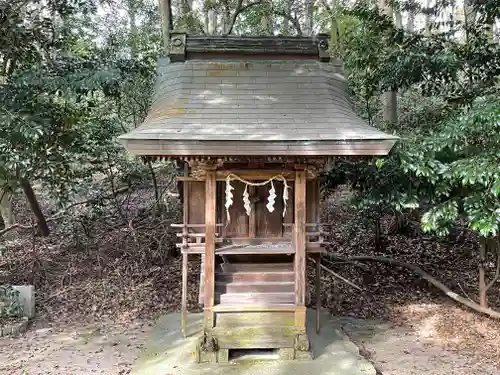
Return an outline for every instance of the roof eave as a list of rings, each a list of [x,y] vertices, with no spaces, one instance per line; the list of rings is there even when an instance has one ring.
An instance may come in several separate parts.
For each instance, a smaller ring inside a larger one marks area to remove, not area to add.
[[[140,156],[167,156],[171,157],[198,156],[298,156],[383,156],[388,154],[398,139],[397,137],[385,139],[369,140],[363,140],[303,141],[274,141],[270,142],[244,141],[189,141],[146,139],[133,139],[122,136],[120,140],[128,152]]]

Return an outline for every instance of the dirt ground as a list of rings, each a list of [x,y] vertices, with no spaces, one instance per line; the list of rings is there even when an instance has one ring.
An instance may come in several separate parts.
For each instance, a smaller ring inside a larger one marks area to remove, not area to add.
[[[30,332],[17,339],[0,339],[0,375],[74,375],[95,374],[120,375],[129,373],[132,363],[144,345],[148,334],[153,325],[151,321],[137,321],[126,324],[108,321],[94,324],[73,324],[69,326],[33,327]],[[449,349],[436,334],[436,324],[440,310],[438,305],[422,305],[411,307],[420,313],[426,311],[427,317],[420,320],[419,327],[395,326],[391,323],[378,321],[343,317],[338,319],[344,330],[361,349],[361,353],[372,361],[382,375],[500,375],[500,368],[493,363],[480,361],[473,355],[464,355],[455,350]]]
[[[169,254],[177,239],[169,224],[175,220],[176,205],[164,216],[152,216],[150,210],[153,194],[148,190],[120,197],[120,201],[106,206],[106,212],[96,211],[94,206],[79,206],[71,213],[51,222],[53,234],[48,238],[34,237],[31,230],[12,231],[0,241],[0,283],[31,284],[36,288],[37,319],[28,333],[17,339],[0,338],[0,375],[35,375],[126,374],[145,341],[155,316],[180,309],[181,260]],[[322,278],[321,304],[335,316],[341,316],[347,332],[384,375],[500,375],[500,323],[456,305],[429,284],[407,270],[374,263],[337,262],[325,257],[325,265],[363,289],[363,294],[325,272]],[[467,231],[459,231],[445,241],[425,236],[418,232],[418,225],[410,225],[405,232],[394,233],[390,217],[382,222],[383,244],[381,251],[374,248],[373,230],[359,226],[360,218],[345,207],[345,197],[338,193],[326,206],[324,222],[335,223],[329,236],[331,247],[327,250],[345,258],[355,255],[372,255],[388,257],[419,266],[455,291],[477,301],[477,240]],[[199,260],[190,263],[188,308],[193,311],[197,308],[199,284]],[[18,221],[29,224],[31,215],[26,203],[17,202]],[[500,311],[500,294],[495,285],[489,294],[490,307]],[[311,305],[315,306],[314,269],[311,265],[309,270],[311,293]],[[45,211],[55,213],[48,205],[43,202]],[[122,207],[120,216],[116,211],[118,206]]]

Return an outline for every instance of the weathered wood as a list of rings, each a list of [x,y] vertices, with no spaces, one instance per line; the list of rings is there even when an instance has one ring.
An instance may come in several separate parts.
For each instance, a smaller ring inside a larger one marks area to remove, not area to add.
[[[306,243],[306,253],[325,253],[326,251],[324,245],[329,245],[329,242],[325,242],[321,243]],[[189,244],[189,246],[187,249],[183,249],[180,251],[192,254],[205,254],[205,248],[204,244]],[[288,254],[290,253],[287,249],[285,252],[259,252],[259,254]],[[248,251],[250,252],[240,252],[237,254],[255,254],[255,252]],[[222,239],[217,239],[216,243],[222,242]],[[182,247],[182,244],[176,244],[177,247]],[[295,252],[292,247],[291,253]],[[216,250],[216,254],[219,254],[218,250]],[[228,256],[228,253],[224,254]]]
[[[293,312],[302,310],[302,307],[298,307],[294,305],[266,305],[244,306],[232,306],[216,305],[213,309],[214,312],[250,312],[252,311],[256,312],[273,311],[291,311]]]
[[[185,225],[189,228],[203,229],[205,228],[205,224],[194,224],[190,223],[190,224]],[[171,227],[176,228],[183,228],[184,226],[184,224],[177,224],[173,223],[175,224],[171,224]],[[221,227],[224,225],[220,223],[221,224],[216,224],[216,227]]]
[[[187,311],[188,269],[188,259],[189,255],[186,253],[182,253],[182,282],[181,305],[181,334],[184,339],[187,335]],[[189,213],[189,203],[190,199],[189,194],[189,188],[190,182],[186,181],[183,184],[183,238],[182,242],[184,250],[187,246],[188,238],[186,237],[188,233]],[[189,173],[189,167],[187,163],[185,163],[184,168],[184,176],[188,177]]]
[[[293,305],[294,301],[294,293],[253,293],[226,293],[222,294],[216,293],[215,298],[218,304],[225,305],[236,305],[240,306],[257,305]]]
[[[211,331],[211,335],[217,337],[217,341],[220,348],[236,349],[253,348],[259,349],[266,348],[275,348],[294,347],[296,335],[296,330],[292,327],[279,327],[257,326],[228,328],[224,326],[215,328]]]
[[[266,206],[268,202],[269,190],[271,189],[270,185],[262,186],[256,188],[256,194],[257,200],[255,204],[256,226],[256,237],[278,237],[282,235],[282,229],[283,217],[282,215],[284,206],[282,198],[284,186],[282,182],[274,182],[274,186],[276,193],[276,197],[274,205],[274,212],[269,212]]]
[[[293,272],[293,263],[234,263],[232,264],[224,264],[219,272],[255,272],[274,272],[278,271],[289,272]]]
[[[222,223],[224,224],[223,231],[224,237],[249,237],[249,218],[246,213],[244,207],[244,203],[241,197],[242,197],[244,191],[245,185],[238,181],[232,181],[233,191],[233,203],[229,210],[230,214],[230,220],[228,223],[227,218],[225,204],[225,197],[219,201],[220,209],[223,213],[223,218]],[[224,191],[225,189],[225,183],[224,185]]]
[[[274,170],[256,169],[258,170],[218,170],[216,173],[216,177],[217,181],[226,181],[228,174],[235,174],[242,178],[246,180],[253,180],[258,181],[267,180],[277,175],[283,175],[288,181],[292,181],[296,178],[293,171]],[[205,177],[193,177],[177,176],[176,179],[178,181],[202,181]]]
[[[225,273],[216,275],[217,280],[221,282],[294,282],[293,272],[283,271],[269,271],[267,272],[245,272]]]
[[[294,293],[294,281],[271,281],[259,282],[251,281],[253,282],[243,281],[230,281],[228,282],[216,281],[216,293],[224,294],[225,293]]]
[[[317,255],[316,268],[316,281],[315,285],[316,299],[316,331],[319,335],[320,331],[320,322],[321,300],[321,255]]]
[[[309,55],[319,59],[318,40],[329,40],[328,34],[319,34],[317,38],[309,37],[276,37],[272,36],[268,37],[264,36],[216,36],[212,35],[208,36],[200,35],[186,35],[186,45],[185,47],[186,55],[200,53],[229,53],[234,52],[240,54],[278,54],[282,57],[289,56],[305,56]]]
[[[294,317],[294,311],[239,311],[237,312],[217,312],[215,316],[215,326],[219,328],[224,326],[229,328],[234,327],[239,327],[253,325],[276,327],[281,326],[294,326],[295,322]]]
[[[195,182],[190,182],[189,185],[188,196],[189,194],[189,208],[188,212],[189,222],[188,228],[192,229],[194,233],[195,232],[204,232],[205,226],[205,181],[197,181]]]
[[[297,306],[305,306],[305,286],[306,264],[306,185],[305,170],[296,170],[295,189],[295,229],[294,233],[295,255],[294,266],[295,264],[295,302]]]
[[[297,310],[295,312],[295,328],[300,330],[304,330],[305,332],[306,320],[306,307],[304,306],[297,306]]]
[[[215,257],[216,211],[216,189],[215,170],[207,170],[206,174],[205,189],[205,248],[204,271],[204,314],[205,318],[204,323],[204,328],[213,328],[213,315],[212,308],[214,304],[215,285],[214,281]]]
[[[257,225],[256,204],[256,200],[255,196],[256,194],[256,190],[255,186],[250,186],[249,188],[249,192],[251,203],[251,210],[250,214],[248,218],[248,236],[251,238],[255,238],[257,234]]]
[[[181,333],[184,338],[187,336],[186,327],[187,329],[187,292],[188,270],[188,254],[184,253],[182,256],[182,296],[181,311],[182,315],[181,320]]]

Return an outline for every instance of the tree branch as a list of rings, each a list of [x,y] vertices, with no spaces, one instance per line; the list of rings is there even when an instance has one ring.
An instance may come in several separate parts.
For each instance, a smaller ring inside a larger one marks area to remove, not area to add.
[[[234,27],[234,25],[239,14],[247,9],[251,6],[258,4],[256,3],[251,3],[251,4],[244,7],[242,7],[243,0],[238,0],[235,10],[232,16],[229,24],[227,30],[225,30],[224,34],[227,35],[231,34],[232,31]]]
[[[481,307],[480,305],[461,296],[451,290],[446,286],[429,274],[422,270],[422,269],[415,265],[403,262],[390,258],[371,256],[356,256],[345,258],[334,256],[339,259],[347,259],[353,261],[365,261],[378,262],[394,266],[405,268],[410,270],[417,274],[440,290],[449,297],[457,302],[466,306],[477,312],[484,314],[496,319],[500,319],[500,312],[485,307]]]
[[[225,35],[231,34],[238,16],[242,13],[253,7],[258,5],[262,5],[262,1],[257,1],[249,3],[242,6],[243,0],[238,0],[235,10],[231,18],[230,23]],[[301,36],[302,34],[302,30],[299,22],[297,18],[293,17],[289,14],[282,10],[273,9],[272,12],[274,14],[282,17],[290,21],[296,30],[298,35]]]
[[[326,271],[331,274],[335,277],[346,283],[354,288],[359,290],[363,292],[363,289],[350,281],[346,279],[329,268],[321,264],[320,267]],[[317,262],[316,260],[310,257],[308,258],[315,263]]]
[[[46,222],[50,222],[59,219],[73,207],[86,204],[92,201],[94,199],[88,199],[90,200],[81,201],[73,203],[61,211],[46,219]],[[7,227],[0,231],[0,237],[9,232],[17,228],[20,229],[29,229],[33,227],[32,225],[22,225],[17,223],[13,225],[8,227]],[[129,190],[130,188],[127,186],[116,190],[113,194],[105,197],[102,199],[110,199],[116,197],[116,196]]]

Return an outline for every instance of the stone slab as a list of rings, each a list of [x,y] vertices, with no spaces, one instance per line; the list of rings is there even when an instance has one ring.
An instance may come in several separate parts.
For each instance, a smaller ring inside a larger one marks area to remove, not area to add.
[[[132,369],[131,375],[213,375],[304,375],[308,374],[321,375],[375,375],[375,370],[371,364],[359,355],[357,348],[342,333],[338,324],[331,315],[322,311],[322,327],[320,335],[315,334],[315,316],[314,311],[307,311],[307,327],[314,360],[286,360],[233,362],[213,364],[196,364],[195,359],[195,349],[197,338],[201,335],[203,318],[203,314],[189,314],[187,327],[188,337],[184,339],[180,336],[181,317],[179,313],[173,313],[165,315],[158,319],[156,326],[152,331],[144,349],[135,362]]]
[[[30,285],[23,285],[19,286],[13,286],[11,287],[19,292],[19,300],[23,307],[23,316],[31,319],[35,317],[35,290],[34,286]]]

